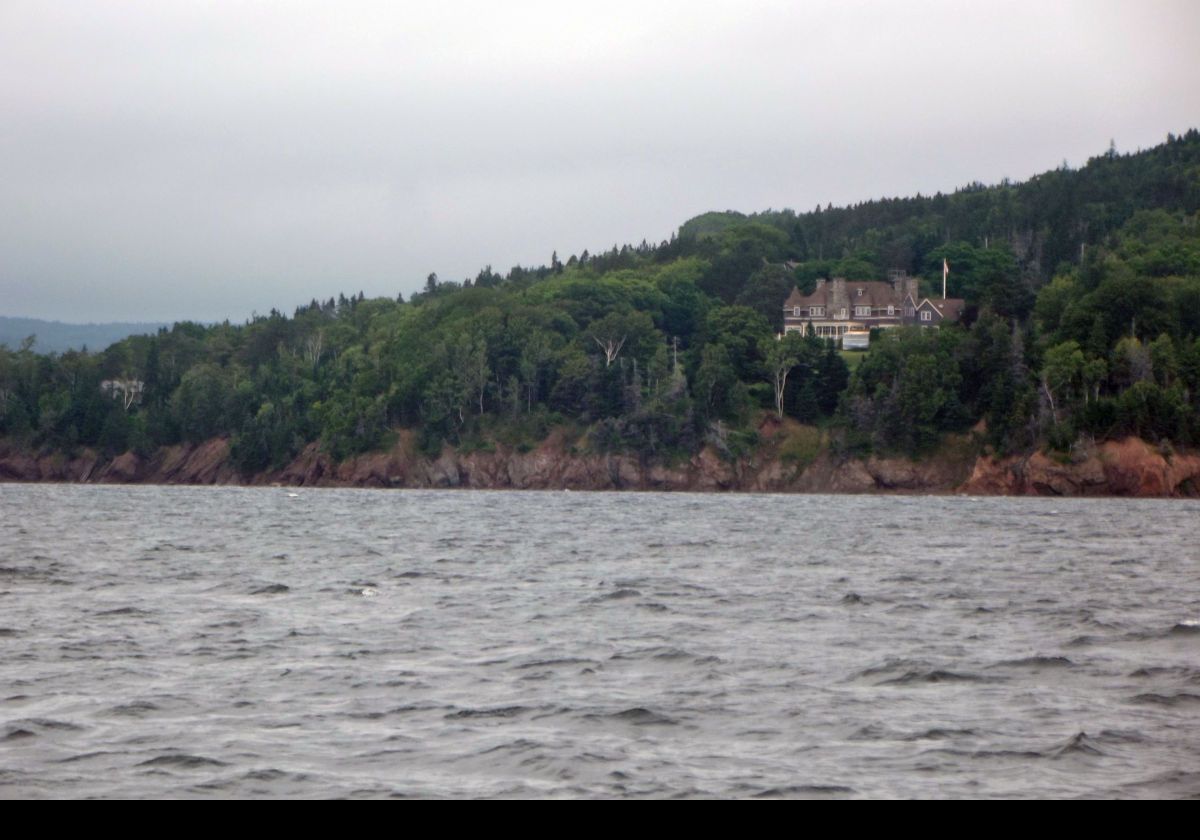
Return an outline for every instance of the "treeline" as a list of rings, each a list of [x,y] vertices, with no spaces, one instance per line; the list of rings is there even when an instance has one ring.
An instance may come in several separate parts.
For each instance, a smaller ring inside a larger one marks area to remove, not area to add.
[[[555,427],[570,427],[594,449],[633,452],[647,459],[672,459],[708,443],[732,457],[755,446],[761,413],[770,411],[829,428],[835,445],[850,451],[925,452],[946,432],[976,429],[985,444],[1002,453],[1044,445],[1066,450],[1080,440],[1131,433],[1186,445],[1199,442],[1200,344],[1200,135],[1191,131],[1145,153],[1101,155],[1079,170],[1060,169],[1019,185],[973,186],[948,196],[892,200],[808,213],[708,214],[686,223],[670,242],[619,247],[498,274],[489,267],[459,283],[432,276],[411,300],[344,296],[299,307],[290,317],[275,311],[240,325],[183,323],[91,353],[38,354],[32,339],[0,351],[0,436],[29,447],[69,451],[86,446],[112,454],[228,435],[236,463],[248,473],[282,465],[316,439],[336,458],[387,445],[397,429],[413,429],[423,449],[533,445]],[[951,264],[951,293],[969,300],[964,324],[935,331],[899,330],[876,336],[866,357],[845,354],[816,338],[777,340],[783,299],[795,284],[807,289],[822,275],[881,280],[887,268],[902,268],[939,281],[943,258]]]

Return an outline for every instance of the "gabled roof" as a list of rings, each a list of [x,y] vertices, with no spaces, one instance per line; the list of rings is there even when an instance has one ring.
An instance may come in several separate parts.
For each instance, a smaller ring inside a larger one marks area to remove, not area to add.
[[[789,309],[795,306],[804,306],[805,304],[801,302],[807,299],[802,295],[798,287],[794,287],[792,291],[784,303],[784,307]]]
[[[951,321],[957,321],[961,316],[966,304],[964,299],[950,298],[939,300],[924,298],[917,307],[917,310],[928,309],[937,314],[939,318]]]
[[[879,281],[848,282],[846,287],[851,305],[865,305],[869,304],[874,307],[892,305],[898,305],[902,299],[901,295],[892,284]],[[857,294],[860,289],[862,294]]]
[[[842,278],[836,278],[832,281],[820,283],[811,295],[805,296],[795,287],[783,305],[785,308],[817,306],[828,306],[833,292],[834,283],[842,283],[850,306],[869,304],[873,306],[902,305],[903,297],[891,283],[880,281],[849,281]],[[862,294],[857,294],[861,288]]]

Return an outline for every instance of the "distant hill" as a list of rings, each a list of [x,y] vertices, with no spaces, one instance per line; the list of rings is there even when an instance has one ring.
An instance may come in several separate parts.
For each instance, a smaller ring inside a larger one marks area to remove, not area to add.
[[[167,323],[103,323],[75,324],[36,319],[0,316],[0,345],[5,345],[11,349],[19,348],[22,341],[31,335],[37,337],[33,349],[41,353],[58,353],[86,348],[91,351],[101,351],[116,342],[133,335],[156,333],[160,327],[170,327]]]

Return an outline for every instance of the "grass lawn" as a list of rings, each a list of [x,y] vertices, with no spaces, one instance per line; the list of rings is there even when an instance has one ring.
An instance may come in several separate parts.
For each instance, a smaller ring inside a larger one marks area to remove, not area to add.
[[[840,355],[846,363],[850,371],[853,372],[866,356],[868,351],[856,350],[839,350]]]

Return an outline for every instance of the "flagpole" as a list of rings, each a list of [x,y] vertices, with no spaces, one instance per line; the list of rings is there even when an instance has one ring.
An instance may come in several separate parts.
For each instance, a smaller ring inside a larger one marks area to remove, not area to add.
[[[947,300],[947,286],[948,264],[947,260],[944,257],[943,262],[943,300]]]

